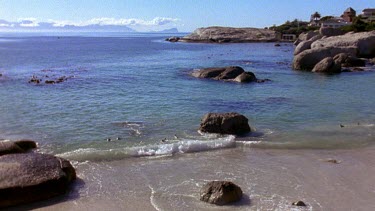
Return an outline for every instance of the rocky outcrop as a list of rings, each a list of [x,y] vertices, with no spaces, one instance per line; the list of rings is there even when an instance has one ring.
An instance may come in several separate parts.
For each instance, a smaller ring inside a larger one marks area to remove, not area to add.
[[[235,202],[241,200],[243,194],[241,188],[235,184],[231,182],[227,181],[212,181],[203,186],[200,192],[200,200],[206,202],[217,205],[224,205]]]
[[[352,47],[347,47],[349,48],[319,48],[309,49],[302,52],[295,56],[293,62],[293,68],[296,70],[307,70],[311,71],[315,66],[318,63],[325,58],[329,57],[333,57],[338,54],[341,53],[346,53],[346,54],[354,56],[357,52],[356,48]]]
[[[261,83],[268,80],[261,80],[256,78],[255,74],[251,72],[247,72],[242,68],[238,66],[230,66],[226,67],[223,67],[205,68],[193,71],[192,76],[199,78],[204,78],[216,80],[227,81],[243,83],[257,82]]]
[[[75,170],[72,166],[69,161],[52,155],[29,152],[25,153],[28,150],[36,147],[36,143],[29,140],[22,140],[14,142],[6,141],[0,142],[1,155],[0,158],[0,208],[18,205],[46,199],[62,194],[66,192],[70,183],[76,178]]]
[[[214,27],[200,28],[196,29],[193,33],[178,39],[177,41],[182,42],[190,42],[213,43],[235,43],[256,42],[273,42],[278,40],[278,33],[272,30],[267,29],[251,28],[242,28],[224,27],[212,26]],[[168,38],[167,41],[169,41],[168,39],[175,41],[175,39]]]
[[[350,33],[340,36],[324,37],[313,42],[310,46],[311,49],[308,49],[297,53],[294,58],[293,63],[293,68],[297,70],[307,70],[311,71],[315,66],[318,63],[322,60],[327,57],[334,57],[339,54],[343,53],[347,54],[350,58],[362,57],[367,58],[371,58],[375,56],[375,30],[370,32],[354,33]],[[355,65],[361,64],[359,60],[352,60]],[[345,65],[347,63],[342,63]]]
[[[240,135],[245,134],[251,132],[251,129],[248,123],[248,119],[244,116],[240,114],[236,113],[208,113],[202,118],[200,126],[199,131],[208,133],[231,134],[236,135]]]
[[[312,44],[312,49],[329,48],[349,48],[347,47],[355,48],[357,51],[355,56],[359,57],[368,58],[373,58],[375,55],[375,31],[370,31],[372,32],[351,33],[339,36],[329,37],[323,38],[319,40],[318,40]]]
[[[329,73],[340,73],[341,71],[341,65],[336,63],[333,59],[332,57],[327,57],[322,60],[317,64],[315,66],[312,71],[312,72]]]

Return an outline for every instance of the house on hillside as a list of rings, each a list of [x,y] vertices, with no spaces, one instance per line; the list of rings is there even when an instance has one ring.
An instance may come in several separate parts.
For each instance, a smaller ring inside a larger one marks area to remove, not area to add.
[[[352,23],[348,22],[342,18],[333,18],[322,22],[321,24],[321,28],[339,28],[344,26],[349,25]]]
[[[368,8],[363,10],[361,15],[362,19],[363,20],[367,22],[375,22],[375,8]]]
[[[345,20],[347,22],[352,22],[356,16],[356,11],[352,8],[350,7],[346,9],[341,16],[341,18]]]

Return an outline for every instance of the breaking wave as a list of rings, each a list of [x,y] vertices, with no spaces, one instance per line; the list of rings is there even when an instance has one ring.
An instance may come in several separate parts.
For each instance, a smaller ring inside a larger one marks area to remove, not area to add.
[[[170,155],[188,153],[207,151],[211,150],[235,147],[235,136],[230,135],[230,136],[207,140],[183,139],[179,141],[171,143],[168,139],[162,144],[156,144],[148,146],[110,149],[102,150],[104,149],[88,148],[81,148],[76,150],[63,153],[56,155],[70,160],[81,161],[90,161],[113,160],[117,160],[132,157],[162,156],[166,156]]]

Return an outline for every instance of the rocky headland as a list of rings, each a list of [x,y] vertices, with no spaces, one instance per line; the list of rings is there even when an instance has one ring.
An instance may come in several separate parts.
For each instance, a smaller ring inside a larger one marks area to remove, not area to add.
[[[362,67],[366,65],[367,59],[375,58],[375,31],[355,33],[351,32],[341,35],[335,36],[335,32],[332,31],[328,32],[321,32],[317,34],[311,33],[306,35],[306,40],[299,43],[295,49],[293,63],[293,69],[298,70],[303,70],[315,72],[334,73],[339,73],[345,71],[349,71],[362,70],[359,68],[354,68],[350,69],[350,67]],[[329,33],[333,36],[329,36],[323,33]]]
[[[267,29],[251,28],[241,28],[225,27],[211,26],[213,27],[202,28],[198,28],[192,33],[186,36],[182,37],[175,37],[167,38],[166,41],[175,42],[188,42],[209,43],[235,43],[258,42],[273,42],[278,41],[278,33],[272,30]]]

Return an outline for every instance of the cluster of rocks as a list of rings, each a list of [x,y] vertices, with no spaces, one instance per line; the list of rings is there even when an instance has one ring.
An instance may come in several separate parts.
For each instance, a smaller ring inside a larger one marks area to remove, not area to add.
[[[198,28],[192,33],[186,36],[182,37],[171,37],[166,39],[166,41],[175,42],[188,42],[209,43],[235,43],[258,42],[274,42],[278,40],[278,33],[272,30],[267,29],[251,28],[242,28],[224,27],[212,26],[214,27]]]
[[[43,80],[45,84],[55,84],[64,82],[68,80],[69,79],[73,78],[73,76],[67,76],[53,77],[47,76],[49,75],[40,76],[32,75],[28,82],[31,83],[35,84],[39,84],[43,82]]]
[[[362,70],[359,68],[349,68],[352,67],[362,67],[366,65],[366,59],[370,59],[375,57],[375,31],[356,33],[350,32],[346,34],[336,36],[339,32],[334,33],[332,28],[331,31],[327,32],[321,30],[320,33],[316,34],[318,32],[310,32],[301,36],[300,40],[307,39],[303,41],[300,41],[294,51],[293,68],[296,70],[304,70],[316,72],[333,73],[339,73],[345,71],[351,71]]]
[[[64,159],[56,157],[52,155],[44,154],[30,151],[36,148],[37,144],[33,141],[29,140],[20,140],[18,141],[0,141],[0,208],[2,208],[33,202],[50,198],[65,193],[68,189],[70,183],[76,179],[76,173],[70,162]]]
[[[227,67],[223,67],[205,68],[197,70],[192,72],[192,76],[199,78],[206,78],[215,80],[228,81],[243,83],[247,83],[254,82],[260,83],[265,82],[270,80],[268,79],[257,79],[254,73],[250,72],[247,72],[242,68],[238,66],[229,66]]]

